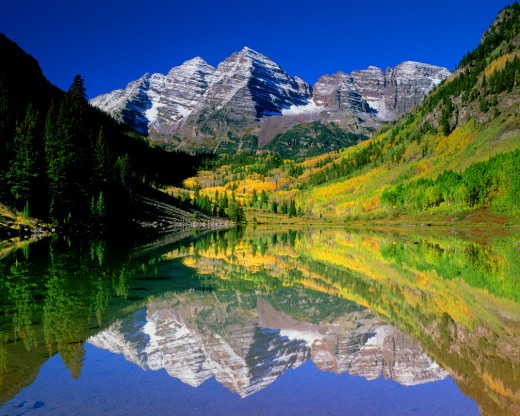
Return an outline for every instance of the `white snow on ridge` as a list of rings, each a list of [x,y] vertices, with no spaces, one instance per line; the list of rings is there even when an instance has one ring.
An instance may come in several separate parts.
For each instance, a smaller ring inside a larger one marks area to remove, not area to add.
[[[377,327],[374,332],[374,335],[367,340],[365,344],[366,345],[374,346],[378,346],[382,347],[384,343],[384,340],[394,332],[394,328],[390,326],[386,325],[382,325],[384,326]]]
[[[317,340],[324,338],[322,335],[315,331],[309,331],[294,329],[283,329],[279,331],[282,337],[286,337],[290,340],[300,340],[305,341],[308,346],[311,347],[313,343]]]
[[[146,118],[148,121],[148,127],[152,126],[157,120],[158,116],[158,108],[163,106],[157,103],[155,101],[150,109],[145,110],[144,114]]]
[[[325,107],[320,106],[315,103],[313,99],[310,99],[306,105],[294,105],[288,108],[282,110],[282,115],[290,115],[311,114],[318,113],[322,111]]]
[[[384,98],[380,98],[382,99],[368,99],[366,100],[369,105],[371,109],[376,111],[377,117],[385,121],[390,121],[394,119],[395,118],[393,114],[388,110],[385,103]]]

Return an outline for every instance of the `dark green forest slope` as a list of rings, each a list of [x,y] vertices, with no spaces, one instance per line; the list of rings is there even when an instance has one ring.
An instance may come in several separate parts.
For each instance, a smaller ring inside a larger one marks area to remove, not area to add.
[[[16,210],[24,216],[31,216],[46,220],[61,226],[81,226],[85,228],[127,224],[134,212],[134,196],[150,189],[150,185],[162,183],[175,184],[194,172],[202,157],[166,152],[153,146],[142,137],[129,130],[89,104],[83,79],[77,74],[67,92],[63,92],[49,83],[42,73],[37,61],[4,36],[0,36],[0,201]]]
[[[367,139],[367,136],[346,131],[338,126],[333,122],[329,123],[314,122],[298,124],[285,132],[277,135],[263,149],[269,150],[285,158],[307,157],[321,154],[357,144],[361,141]]]

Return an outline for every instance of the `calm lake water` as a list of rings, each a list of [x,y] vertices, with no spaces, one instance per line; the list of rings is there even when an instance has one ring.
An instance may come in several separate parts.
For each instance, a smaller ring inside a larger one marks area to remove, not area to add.
[[[279,231],[255,230],[219,232],[176,242],[173,235],[126,250],[100,240],[89,242],[56,238],[25,245],[0,260],[0,415],[486,415],[520,415],[520,232],[491,232],[454,235],[447,230],[398,230],[386,233],[336,229]]]

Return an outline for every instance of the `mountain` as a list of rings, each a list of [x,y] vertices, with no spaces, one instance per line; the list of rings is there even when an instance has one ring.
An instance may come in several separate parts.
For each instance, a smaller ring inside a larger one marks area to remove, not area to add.
[[[314,100],[315,104],[333,117],[337,117],[338,113],[346,115],[358,115],[365,118],[368,113],[374,115],[376,119],[383,121],[392,121],[414,109],[433,88],[450,75],[450,71],[441,67],[408,61],[400,64],[393,68],[388,67],[384,73],[380,68],[372,66],[365,70],[354,71],[350,74],[346,74],[341,71],[333,75],[325,75],[319,78],[314,87]]]
[[[341,127],[356,133],[361,129],[371,131],[388,121],[392,121],[415,107],[429,91],[451,74],[446,68],[406,61],[395,68],[387,68],[385,72],[375,66],[348,74],[342,73],[321,76],[313,87],[298,77],[290,77],[278,64],[261,54],[246,47],[239,52],[233,54],[214,68],[200,58],[192,59],[173,69],[167,74],[147,74],[123,88],[91,99],[91,104],[110,114],[118,120],[130,125],[143,134],[149,134],[154,141],[168,143],[168,147],[190,150],[203,149],[221,151],[230,151],[229,141],[236,152],[240,146],[240,138],[248,134],[254,134],[259,145],[264,146],[278,134],[303,121],[333,121]]]
[[[225,135],[233,126],[244,127],[251,125],[260,118],[275,114],[281,115],[283,109],[295,105],[305,105],[311,96],[311,87],[299,78],[290,76],[274,62],[262,55],[248,48],[244,48],[241,52],[235,53],[214,68],[200,58],[192,59],[173,69],[165,76],[161,74],[146,74],[138,80],[129,83],[124,90],[118,90],[91,99],[91,104],[111,114],[118,120],[131,125],[143,134],[160,135],[182,134],[196,139],[211,136]]]
[[[197,57],[171,69],[167,75],[157,74],[147,74],[135,81],[129,83],[124,90],[117,90],[107,94],[101,95],[91,100],[91,104],[102,109],[110,114],[119,121],[134,126],[136,130],[146,134],[151,127],[161,132],[167,130],[168,125],[181,121],[195,109],[207,90],[209,77],[215,72],[215,68],[211,67],[203,59]]]
[[[422,222],[432,222],[432,212],[441,217],[441,222],[452,223],[458,219],[451,214],[468,210],[473,221],[505,221],[488,214],[480,217],[470,212],[481,208],[514,219],[520,214],[520,122],[518,110],[520,97],[520,6],[516,3],[501,12],[482,38],[481,43],[475,50],[464,57],[456,71],[444,82],[427,96],[415,110],[380,131],[371,139],[337,154],[329,154],[327,162],[306,160],[301,178],[289,185],[278,174],[277,181],[285,187],[273,198],[280,202],[295,197],[294,188],[299,190],[296,200],[309,215],[355,219],[376,219],[389,218],[393,221],[400,221],[409,214],[420,215],[427,212]],[[391,99],[380,100],[388,111]]]
[[[502,11],[483,36],[480,45],[462,59],[456,71],[434,89],[417,105],[415,94],[439,82],[442,74],[420,64],[406,63],[384,73],[372,67],[368,70],[322,77],[313,89],[313,105],[330,109],[328,129],[314,121],[303,122],[277,135],[264,148],[274,150],[284,157],[295,157],[330,152],[303,160],[284,161],[262,153],[248,159],[240,155],[229,157],[188,183],[201,185],[200,193],[210,198],[233,190],[244,206],[252,208],[245,215],[260,222],[271,221],[276,218],[264,211],[287,214],[287,207],[294,202],[296,210],[310,222],[322,218],[344,221],[378,221],[397,223],[452,224],[462,220],[472,222],[517,223],[520,216],[520,82],[520,6],[516,3]],[[373,120],[383,115],[390,119],[416,105],[409,113],[382,128],[365,140],[366,130],[358,129],[350,137],[341,132],[341,125],[331,119],[339,114],[359,120],[366,109],[372,109],[368,116]],[[426,74],[422,82],[416,81],[415,72]],[[285,117],[267,117],[263,124],[274,118],[282,121]],[[342,143],[354,146],[338,150]],[[262,198],[257,197],[263,192],[269,193]],[[279,221],[288,221],[286,216]]]
[[[392,327],[384,324],[368,310],[348,311],[353,306],[348,302],[335,300],[328,313],[337,317],[320,323],[294,319],[283,311],[275,309],[268,300],[254,293],[241,293],[237,304],[237,293],[219,293],[217,303],[214,294],[176,293],[172,298],[150,300],[147,306],[126,319],[115,322],[108,328],[89,338],[88,342],[96,346],[122,355],[128,360],[145,369],[158,370],[165,369],[168,374],[196,388],[212,377],[233,392],[245,397],[264,389],[289,369],[298,367],[311,359],[319,369],[339,374],[347,372],[371,380],[384,376],[404,385],[415,385],[444,379],[448,374],[428,357],[411,338]],[[322,295],[295,291],[295,295],[306,305],[300,313],[308,314],[310,320],[315,321]],[[257,305],[252,308],[246,305]]]
[[[156,226],[175,227],[207,226],[211,218],[161,193],[154,192],[150,182],[180,183],[187,176],[194,173],[202,158],[189,155],[169,153],[158,148],[88,103],[83,79],[77,74],[67,92],[61,91],[46,79],[36,59],[26,53],[14,42],[0,33],[0,184],[0,207],[6,205],[19,215],[14,222],[7,209],[1,208],[6,215],[0,215],[1,237],[19,232],[22,223],[25,229],[34,228],[27,220],[20,220],[22,215],[52,221],[54,225],[102,230],[108,225],[127,228],[133,224],[149,228]],[[180,69],[172,70],[163,82],[158,77],[146,76],[135,82],[125,95],[132,100],[132,106],[143,108],[148,104],[137,102],[141,90],[158,91],[168,87],[173,79],[176,83],[184,77],[186,90],[197,92],[197,86],[191,85],[193,74],[205,70],[198,59]],[[176,102],[176,111],[182,113],[190,105],[185,92]],[[158,112],[163,104],[157,100],[157,105],[151,110]],[[194,220],[193,215],[203,217],[204,221]],[[174,118],[174,109],[167,115]],[[173,164],[179,169],[171,170]]]
[[[11,139],[15,132],[17,120],[23,120],[29,103],[31,103],[34,109],[39,112],[45,114],[52,100],[58,100],[62,98],[64,93],[48,81],[44,75],[36,59],[23,51],[16,43],[7,38],[4,34],[0,34],[0,81],[0,172],[9,168],[8,161],[9,149],[12,145]]]

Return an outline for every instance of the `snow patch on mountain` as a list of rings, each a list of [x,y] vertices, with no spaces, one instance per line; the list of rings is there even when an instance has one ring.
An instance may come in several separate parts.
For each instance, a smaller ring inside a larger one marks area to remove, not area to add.
[[[291,340],[300,340],[305,341],[308,347],[312,347],[313,344],[316,340],[324,338],[322,337],[324,336],[314,331],[306,331],[298,329],[282,329],[279,336],[286,337]]]
[[[318,113],[324,109],[324,107],[317,105],[311,98],[307,104],[301,105],[292,105],[291,107],[282,109],[282,115],[290,115],[311,114]]]
[[[367,99],[367,102],[374,113],[378,118],[384,121],[392,121],[394,117],[393,116],[392,112],[388,110],[386,106],[383,98],[379,98],[381,99]]]

